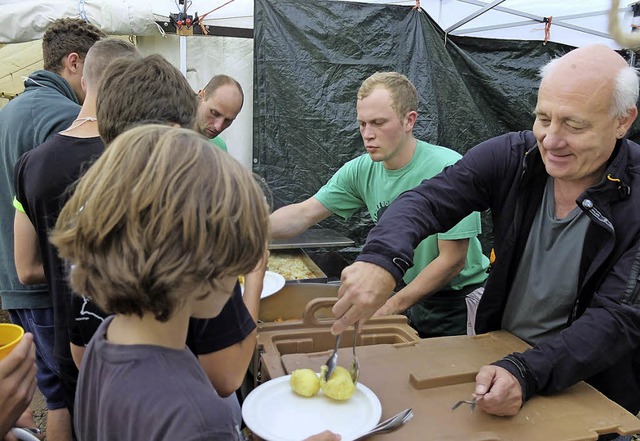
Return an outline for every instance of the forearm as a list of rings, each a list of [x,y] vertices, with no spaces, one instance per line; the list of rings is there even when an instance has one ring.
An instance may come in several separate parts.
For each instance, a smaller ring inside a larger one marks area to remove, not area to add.
[[[300,203],[293,204],[280,208],[270,215],[270,234],[272,239],[280,239],[293,237],[300,234],[310,227],[331,215],[333,213],[328,209],[314,197],[312,197]]]
[[[270,234],[272,239],[284,239],[297,236],[306,230],[310,226],[304,217],[300,216],[299,207],[300,203],[291,205],[285,206],[273,212],[270,216]]]
[[[386,302],[377,315],[400,314],[424,298],[432,295],[446,287],[464,268],[468,251],[469,239],[458,239],[454,240],[437,240],[438,256],[426,265],[416,278]]]
[[[255,349],[257,330],[254,329],[244,340],[236,344],[221,350],[212,353],[199,355],[198,358],[201,365],[205,371],[213,386],[220,396],[225,397],[235,392],[241,385],[244,379]]]
[[[255,350],[257,332],[254,328],[242,341],[220,350],[207,354],[202,354],[198,356],[200,363],[219,395],[228,396],[237,390],[241,385]],[[245,285],[242,300],[253,320],[257,323],[258,319],[260,301],[268,252],[256,269],[245,276]]]
[[[245,278],[245,286],[243,294],[243,301],[253,320],[257,323],[258,319],[261,293],[263,288],[264,273],[264,269],[261,271],[255,271],[246,275]]]
[[[14,220],[14,258],[17,274],[21,283],[26,285],[47,283],[42,263],[41,251],[38,242],[38,238],[34,227],[26,214],[16,209]]]
[[[454,264],[438,257],[425,267],[414,280],[393,296],[388,300],[386,305],[389,314],[397,314],[401,313],[415,304],[422,299],[430,296],[441,290],[454,278],[459,274],[462,268],[458,264]]]

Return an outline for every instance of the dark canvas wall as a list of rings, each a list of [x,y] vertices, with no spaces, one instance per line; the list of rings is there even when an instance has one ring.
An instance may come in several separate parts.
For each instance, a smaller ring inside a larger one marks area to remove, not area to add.
[[[568,46],[550,43],[447,37],[424,11],[400,6],[313,0],[255,0],[254,31],[254,171],[262,176],[272,191],[276,208],[294,202],[299,202],[314,194],[343,163],[364,152],[356,120],[356,92],[362,80],[376,71],[393,70],[407,75],[419,91],[419,116],[415,131],[416,137],[463,153],[480,141],[507,131],[530,129],[537,85],[537,70],[547,61],[572,49]],[[333,228],[362,244],[371,225],[368,215],[364,213],[345,222],[334,216],[323,222],[322,226]],[[491,241],[487,223],[481,239],[486,250]]]

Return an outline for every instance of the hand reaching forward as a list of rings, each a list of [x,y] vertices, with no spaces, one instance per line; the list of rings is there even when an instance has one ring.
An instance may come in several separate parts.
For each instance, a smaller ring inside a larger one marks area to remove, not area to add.
[[[358,321],[362,323],[368,319],[385,303],[396,284],[392,275],[382,267],[366,262],[356,262],[343,270],[341,276],[341,285],[338,292],[338,300],[332,309],[333,313],[336,318],[331,330],[333,334],[339,334]]]

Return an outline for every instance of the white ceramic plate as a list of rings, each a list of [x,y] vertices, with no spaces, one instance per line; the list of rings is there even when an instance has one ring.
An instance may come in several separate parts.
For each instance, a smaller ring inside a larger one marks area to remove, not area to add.
[[[309,436],[327,429],[342,436],[342,441],[349,441],[372,428],[378,423],[381,416],[381,405],[376,395],[367,387],[358,382],[354,395],[347,401],[337,401],[324,397],[321,390],[315,397],[307,398],[299,396],[292,391],[289,383],[290,374],[266,382],[255,389],[247,396],[242,407],[242,415],[245,423],[254,434],[267,441],[300,441]]]
[[[261,298],[264,298],[276,293],[285,285],[285,278],[281,275],[277,273],[270,271],[266,271],[263,282],[263,289],[261,294]],[[244,287],[245,286],[241,285],[241,289],[244,294]]]

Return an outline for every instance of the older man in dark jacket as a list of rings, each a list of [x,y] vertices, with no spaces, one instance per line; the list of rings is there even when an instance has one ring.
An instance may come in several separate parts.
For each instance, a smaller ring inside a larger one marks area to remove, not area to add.
[[[505,329],[531,343],[533,348],[522,353],[514,353],[479,371],[475,391],[480,408],[495,415],[515,415],[530,396],[562,390],[584,379],[634,414],[640,411],[640,306],[638,278],[640,271],[640,146],[623,138],[637,116],[638,76],[617,53],[604,46],[589,46],[572,51],[543,68],[532,132],[512,133],[489,140],[473,148],[456,164],[397,199],[372,231],[357,262],[345,270],[334,314],[339,318],[332,330],[337,333],[358,320],[368,318],[385,299],[386,292],[411,264],[411,248],[427,235],[446,230],[470,212],[492,209],[496,256],[476,318],[477,332]]]

